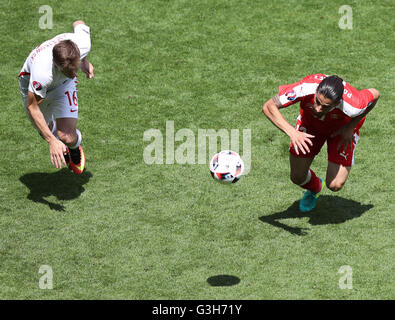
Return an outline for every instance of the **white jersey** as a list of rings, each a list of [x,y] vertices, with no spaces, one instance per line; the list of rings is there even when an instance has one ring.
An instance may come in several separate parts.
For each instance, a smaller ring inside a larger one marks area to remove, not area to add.
[[[83,24],[78,24],[75,28],[73,33],[64,33],[56,36],[37,47],[30,53],[21,70],[21,74],[25,74],[30,75],[28,90],[41,97],[46,99],[47,93],[58,87],[64,83],[73,79],[68,78],[54,66],[52,50],[55,45],[61,41],[66,40],[71,40],[77,45],[80,51],[80,56],[81,60],[87,56],[91,47],[90,32],[90,28]]]

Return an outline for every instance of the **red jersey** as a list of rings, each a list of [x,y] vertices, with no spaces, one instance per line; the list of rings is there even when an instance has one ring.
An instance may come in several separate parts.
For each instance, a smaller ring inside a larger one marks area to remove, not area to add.
[[[349,122],[352,118],[362,114],[374,99],[373,95],[370,91],[366,89],[359,91],[344,81],[344,92],[340,103],[331,111],[320,118],[315,117],[312,110],[314,103],[316,89],[322,80],[328,76],[322,74],[312,74],[295,83],[279,86],[279,92],[278,94],[281,107],[287,107],[300,101],[300,114],[304,123],[308,124],[311,131],[310,133],[314,133],[328,136]],[[362,125],[365,119],[365,116],[358,124],[355,129],[358,130]]]

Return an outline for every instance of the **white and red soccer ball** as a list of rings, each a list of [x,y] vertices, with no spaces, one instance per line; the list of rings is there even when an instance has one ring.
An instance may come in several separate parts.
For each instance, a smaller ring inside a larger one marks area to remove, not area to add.
[[[213,178],[223,182],[234,183],[238,181],[241,177],[243,173],[244,169],[244,163],[242,159],[239,154],[231,150],[224,150],[214,155],[210,162],[210,171]]]

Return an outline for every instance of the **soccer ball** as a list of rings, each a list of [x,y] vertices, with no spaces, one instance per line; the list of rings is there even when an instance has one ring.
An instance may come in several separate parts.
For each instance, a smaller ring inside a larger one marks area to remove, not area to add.
[[[231,150],[224,150],[214,155],[210,162],[210,171],[213,178],[223,182],[234,183],[238,181],[241,177],[243,173],[244,169],[244,163],[239,154]]]

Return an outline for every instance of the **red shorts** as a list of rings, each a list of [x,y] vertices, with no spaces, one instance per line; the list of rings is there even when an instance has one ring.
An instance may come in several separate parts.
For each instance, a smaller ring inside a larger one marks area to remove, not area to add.
[[[339,135],[332,138],[330,136],[317,134],[316,132],[309,131],[308,125],[303,122],[303,118],[299,115],[297,119],[296,125],[296,129],[302,132],[306,132],[315,136],[314,138],[310,138],[313,144],[313,147],[308,144],[310,151],[308,153],[306,149],[306,154],[303,154],[299,149],[299,155],[297,155],[294,148],[291,142],[290,146],[289,151],[293,156],[303,158],[314,158],[320,151],[323,145],[327,142],[328,161],[337,164],[350,167],[354,164],[354,156],[356,145],[358,141],[359,137],[359,128],[362,126],[358,126],[354,131],[354,137],[351,150],[349,146],[345,152],[343,152],[344,145],[337,150],[338,145],[342,137]]]

